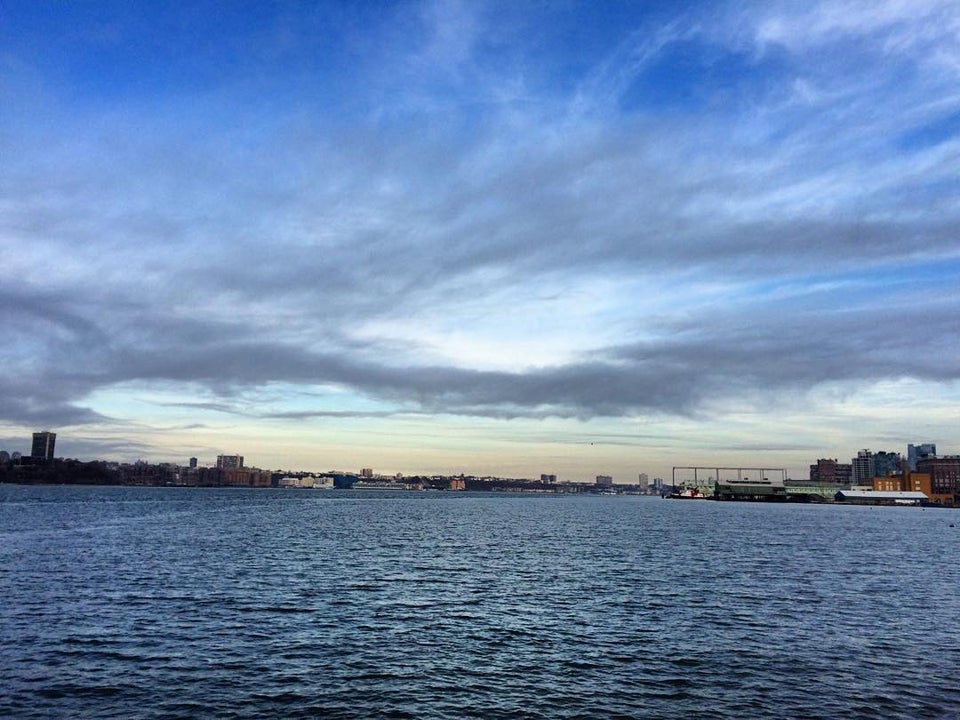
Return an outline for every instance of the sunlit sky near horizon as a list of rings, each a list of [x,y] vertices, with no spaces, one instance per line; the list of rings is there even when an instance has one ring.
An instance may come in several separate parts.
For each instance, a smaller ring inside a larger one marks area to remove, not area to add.
[[[477,474],[588,479],[602,473],[632,483],[640,472],[667,477],[674,464],[773,466],[802,478],[818,456],[847,460],[862,448],[904,452],[907,442],[936,442],[941,453],[960,450],[960,4],[952,1],[790,2],[319,2],[51,3],[14,0],[0,8],[0,449],[28,451],[31,431],[54,429],[59,456],[178,462],[236,452],[263,468]]]

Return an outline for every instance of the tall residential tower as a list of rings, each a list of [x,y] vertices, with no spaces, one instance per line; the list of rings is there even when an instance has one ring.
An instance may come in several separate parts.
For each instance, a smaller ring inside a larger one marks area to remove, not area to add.
[[[917,460],[935,458],[937,454],[935,443],[924,443],[916,445],[908,443],[907,450],[908,469],[911,471],[917,471]]]
[[[33,432],[33,437],[31,457],[45,461],[52,461],[54,457],[54,453],[56,434],[48,431]]]

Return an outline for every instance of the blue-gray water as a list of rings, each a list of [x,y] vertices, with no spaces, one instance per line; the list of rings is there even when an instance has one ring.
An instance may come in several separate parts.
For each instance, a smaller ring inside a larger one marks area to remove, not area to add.
[[[0,485],[0,717],[191,718],[319,717],[340,718],[957,718],[960,713],[960,527],[960,511],[665,501],[653,498],[244,490],[27,487]]]

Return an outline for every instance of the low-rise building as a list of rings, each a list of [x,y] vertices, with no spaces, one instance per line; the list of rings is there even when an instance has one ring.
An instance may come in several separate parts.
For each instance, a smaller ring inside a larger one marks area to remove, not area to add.
[[[922,492],[930,502],[940,505],[950,505],[954,503],[954,496],[949,493],[938,493],[933,490],[931,474],[927,473],[913,472],[906,470],[900,475],[874,478],[872,489],[878,492]]]
[[[840,463],[835,459],[818,459],[815,464],[810,465],[810,482],[813,484],[825,484],[848,485],[852,482],[852,464],[848,463]]]
[[[846,502],[854,504],[887,505],[924,505],[930,502],[929,497],[922,492],[914,491],[878,491],[870,489],[844,489],[837,492],[835,498],[837,502]]]
[[[917,459],[917,472],[930,475],[932,494],[937,495],[949,496],[951,503],[956,504],[960,498],[960,456],[930,457]]]
[[[872,490],[880,492],[898,492],[904,490],[903,485],[903,480],[902,476],[888,476],[884,477],[873,477]]]

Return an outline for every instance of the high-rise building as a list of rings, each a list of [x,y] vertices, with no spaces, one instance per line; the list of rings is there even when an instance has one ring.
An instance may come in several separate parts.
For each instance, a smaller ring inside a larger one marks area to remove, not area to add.
[[[596,478],[596,485],[604,487],[611,487],[613,484],[613,477],[608,475],[597,475]]]
[[[56,434],[48,431],[33,432],[33,437],[31,457],[45,461],[52,461],[54,457],[54,453]]]
[[[649,478],[647,473],[639,473],[638,482],[639,488],[641,492],[646,492],[649,487]]]
[[[237,455],[221,455],[217,457],[217,468],[224,470],[238,470],[243,468],[244,459],[243,456]]]
[[[872,479],[874,476],[873,453],[868,449],[859,450],[857,456],[851,460],[853,474],[852,481],[855,486],[872,485]]]
[[[937,453],[935,443],[923,443],[918,445],[908,444],[907,449],[907,457],[908,469],[911,471],[917,471],[917,461],[921,459],[935,458]]]
[[[192,457],[190,458],[189,459],[189,467],[192,468],[197,468],[198,459],[196,457]]]
[[[902,464],[901,457],[899,453],[883,451],[879,451],[873,455],[873,477],[885,478],[886,477],[899,474],[902,470]]]

